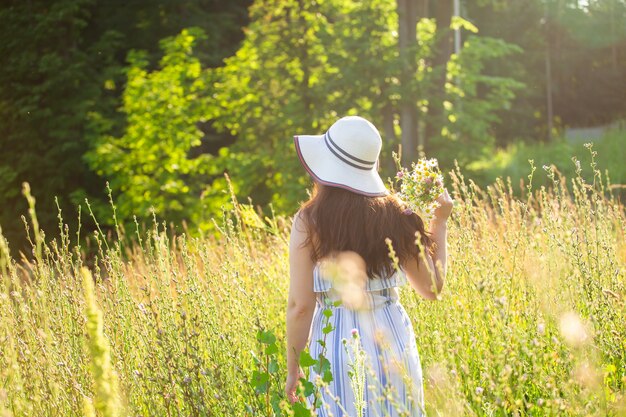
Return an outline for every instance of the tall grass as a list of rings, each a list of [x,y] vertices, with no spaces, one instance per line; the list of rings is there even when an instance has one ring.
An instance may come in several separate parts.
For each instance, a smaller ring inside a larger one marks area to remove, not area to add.
[[[0,416],[84,415],[85,399],[98,398],[98,377],[90,350],[89,312],[102,311],[104,337],[126,415],[202,416],[270,415],[281,397],[284,378],[284,313],[288,283],[287,242],[288,222],[283,219],[261,219],[247,206],[238,205],[219,222],[220,238],[173,236],[157,222],[147,233],[138,233],[134,245],[106,240],[101,231],[91,236],[97,250],[94,258],[86,259],[61,223],[61,238],[46,243],[35,222],[34,207],[28,220],[34,255],[12,259],[5,239],[0,237]],[[593,171],[587,183],[580,172],[570,181],[549,172],[551,188],[527,189],[523,200],[513,197],[512,185],[502,180],[482,190],[457,172],[450,174],[457,206],[449,225],[449,275],[441,302],[426,302],[404,287],[401,297],[415,328],[425,377],[425,393],[429,416],[626,416],[626,217],[623,206],[608,190],[599,172]],[[89,305],[90,289],[83,291],[81,268],[88,266],[94,276],[95,305]],[[272,372],[258,389],[259,365]],[[267,329],[278,337],[269,340]],[[261,359],[271,353],[273,361]]]

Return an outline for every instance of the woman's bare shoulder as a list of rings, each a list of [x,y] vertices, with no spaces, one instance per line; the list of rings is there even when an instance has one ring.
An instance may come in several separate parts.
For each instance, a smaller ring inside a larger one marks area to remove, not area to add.
[[[306,235],[310,232],[309,223],[310,219],[306,214],[303,209],[299,209],[293,216],[292,223],[292,234],[295,233]]]

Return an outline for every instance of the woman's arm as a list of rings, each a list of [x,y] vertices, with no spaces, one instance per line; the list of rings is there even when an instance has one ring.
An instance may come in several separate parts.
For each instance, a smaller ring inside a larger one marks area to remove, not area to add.
[[[429,228],[430,236],[434,246],[432,256],[427,251],[420,258],[419,265],[417,260],[409,260],[402,266],[413,288],[425,298],[434,300],[441,291],[443,287],[447,271],[447,220],[451,213],[453,204],[446,189],[443,194],[436,200],[441,204],[435,212]]]
[[[299,359],[300,352],[306,347],[308,340],[312,318],[316,302],[315,295],[313,291],[313,272],[314,264],[311,258],[309,246],[303,246],[307,236],[307,231],[303,221],[298,212],[294,218],[292,226],[289,247],[290,275],[290,282],[286,320],[287,330],[287,366],[288,374],[286,386],[286,394],[290,400],[295,401],[295,391],[300,374]]]

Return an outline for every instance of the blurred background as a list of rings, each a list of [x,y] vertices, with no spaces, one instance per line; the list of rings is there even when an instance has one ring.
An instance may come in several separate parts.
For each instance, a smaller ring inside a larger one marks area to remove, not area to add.
[[[292,214],[306,195],[310,180],[299,164],[293,145],[293,134],[321,134],[339,117],[356,113],[373,121],[384,138],[382,177],[395,174],[391,152],[400,148],[406,165],[422,153],[439,159],[444,172],[458,164],[465,175],[484,187],[499,176],[510,177],[516,190],[530,171],[529,158],[539,167],[553,163],[564,175],[574,175],[573,154],[588,162],[591,154],[582,144],[593,141],[599,170],[607,169],[614,184],[626,184],[626,0],[315,0],[106,0],[2,0],[0,12],[0,224],[14,251],[22,249],[27,241],[21,217],[27,210],[21,183],[29,182],[36,198],[39,221],[49,238],[58,233],[58,211],[75,231],[81,205],[83,234],[96,226],[84,199],[103,228],[113,224],[111,198],[121,225],[145,224],[155,216],[177,230],[212,231],[213,219],[232,206],[226,173],[239,200],[279,214]],[[546,175],[537,175],[536,184],[547,183]]]

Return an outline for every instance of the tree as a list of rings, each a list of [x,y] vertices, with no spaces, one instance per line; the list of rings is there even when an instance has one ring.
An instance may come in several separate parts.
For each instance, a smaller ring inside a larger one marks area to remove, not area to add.
[[[440,135],[441,127],[444,123],[444,103],[446,92],[446,83],[448,79],[447,65],[452,55],[453,42],[451,29],[453,10],[453,0],[442,0],[436,2],[436,6],[434,12],[434,19],[437,28],[436,39],[430,64],[433,71],[433,80],[429,97],[427,122],[425,132],[425,141],[434,137]]]
[[[427,17],[423,5],[411,0],[397,0],[398,28],[398,42],[400,62],[400,72],[399,77],[401,85],[407,86],[411,84],[417,71],[417,59],[415,46],[418,41],[417,36],[417,25],[420,15],[419,10],[422,5],[422,17]],[[403,94],[399,106],[402,140],[401,139],[403,163],[414,160],[418,146],[423,146],[423,138],[419,137],[418,116],[418,108],[415,102],[415,98],[410,94]],[[387,110],[386,119],[393,118],[393,111],[390,106]],[[385,127],[389,122],[385,120]]]
[[[118,112],[126,78],[123,70],[128,50],[145,49],[148,68],[155,66],[159,58],[159,40],[180,32],[185,26],[202,25],[209,33],[210,39],[200,45],[196,52],[203,65],[213,67],[222,65],[222,60],[236,50],[243,34],[241,28],[247,21],[247,7],[252,0],[221,1],[215,0],[131,0],[127,1],[77,0],[23,1],[7,0],[0,7],[0,52],[5,59],[0,67],[0,143],[4,151],[0,157],[0,200],[3,204],[0,223],[14,250],[22,249],[26,241],[19,215],[25,213],[26,203],[20,193],[22,181],[30,182],[39,207],[40,224],[50,237],[55,235],[58,223],[55,196],[64,212],[65,221],[74,227],[76,222],[76,207],[88,196],[93,200],[105,203],[104,181],[93,172],[83,158],[84,153],[103,135],[118,137],[124,133],[126,121],[124,112]],[[228,136],[217,136],[207,124],[199,126],[205,134],[202,151],[212,151],[216,144],[228,140]],[[94,227],[87,221],[82,228],[87,229]]]
[[[626,28],[623,23],[626,19],[626,3],[622,1],[610,0],[591,1],[585,9],[577,4],[551,4],[548,22],[553,28],[551,32],[552,36],[547,39],[554,54],[553,76],[555,85],[554,104],[555,114],[563,126],[583,127],[605,124],[626,115],[626,107],[624,103],[624,92],[626,92],[626,43]],[[619,26],[616,22],[623,22]]]
[[[157,70],[149,71],[145,52],[132,52],[129,56],[128,78],[124,92],[122,110],[126,116],[127,124],[122,137],[106,136],[100,137],[93,148],[86,156],[91,166],[100,176],[109,179],[119,214],[122,219],[129,220],[134,215],[143,220],[150,219],[153,210],[160,217],[179,224],[186,220],[201,225],[206,185],[211,175],[217,174],[212,168],[210,155],[203,154],[193,158],[189,157],[190,151],[201,144],[203,133],[195,123],[205,121],[206,109],[207,72],[202,69],[199,59],[193,55],[193,46],[205,36],[200,29],[183,30],[179,36],[164,39],[161,44],[164,54]]]
[[[81,158],[87,147],[84,138],[86,129],[85,122],[90,112],[106,101],[102,88],[104,81],[102,75],[111,67],[110,52],[115,46],[115,38],[104,38],[90,45],[84,44],[82,33],[87,24],[93,0],[75,0],[35,1],[10,1],[0,11],[0,53],[4,58],[0,71],[0,145],[4,151],[0,155],[0,196],[3,208],[0,217],[3,233],[20,248],[24,233],[19,216],[25,214],[26,204],[20,193],[22,182],[29,182],[38,201],[40,223],[50,232],[58,222],[54,197],[59,195],[59,204],[66,214],[66,220],[72,222],[75,215],[74,204],[79,195],[89,190],[94,178]]]
[[[505,105],[512,87],[505,78],[481,77],[487,59],[496,57],[474,41],[470,60],[437,51],[442,39],[437,33],[449,33],[449,28],[438,27],[434,18],[416,18],[428,15],[428,1],[419,1],[420,11],[409,2],[402,3],[410,9],[404,17],[393,0],[362,2],[335,0],[309,2],[302,0],[258,0],[250,9],[250,22],[239,50],[221,66],[220,52],[234,46],[222,40],[236,34],[228,19],[239,19],[238,7],[202,0],[185,2],[159,1],[151,7],[140,1],[132,1],[121,16],[114,6],[93,0],[74,3],[68,0],[54,2],[71,24],[74,47],[49,46],[43,38],[56,30],[43,31],[37,42],[55,53],[53,70],[31,83],[19,71],[26,71],[28,59],[39,57],[17,49],[21,41],[10,45],[18,69],[5,78],[23,80],[23,90],[3,89],[2,110],[8,109],[9,97],[20,97],[39,81],[56,99],[37,125],[22,124],[35,135],[45,133],[46,142],[77,151],[71,160],[76,166],[62,173],[77,185],[45,188],[51,192],[71,196],[66,207],[102,190],[105,180],[109,180],[121,219],[129,222],[134,214],[145,220],[153,207],[159,215],[177,224],[188,222],[204,228],[210,216],[218,214],[228,198],[224,172],[230,173],[237,196],[251,196],[257,205],[273,204],[278,212],[291,212],[305,195],[306,176],[295,155],[293,134],[322,133],[340,116],[357,113],[371,119],[385,134],[383,177],[392,173],[390,153],[402,135],[406,153],[417,150],[418,119],[448,133],[430,138],[427,151],[433,153],[452,144],[483,149],[492,137],[486,134],[498,117],[464,110],[463,100],[479,108],[490,109],[484,98]],[[162,40],[160,53],[154,50],[150,41],[181,24],[206,17],[224,34],[206,38],[195,28]],[[456,69],[467,73],[462,86],[447,77],[443,83],[440,75]],[[129,66],[123,72],[120,64],[130,45],[146,46],[147,51],[128,53]],[[433,118],[427,114],[438,101],[447,107],[441,117]],[[46,129],[60,122],[72,127],[50,134]],[[479,128],[469,128],[465,114],[471,114]],[[39,101],[23,101],[38,111],[44,108]],[[42,9],[41,21],[46,22],[44,3],[31,2]],[[48,171],[41,183],[59,178]],[[49,153],[51,164],[56,164],[61,155]],[[103,216],[105,204],[95,204],[99,216]],[[57,75],[59,90],[49,91]],[[11,8],[5,17],[26,10]],[[59,63],[76,65],[64,72]],[[434,61],[446,69],[442,72],[431,66]],[[205,12],[218,5],[223,13]],[[23,40],[26,44],[34,39],[29,33]],[[0,174],[8,178],[10,170]]]
[[[493,52],[477,39],[467,59],[456,58],[454,71],[467,70],[466,86],[460,86],[450,79],[446,70],[437,73],[427,63],[433,60],[437,29],[435,19],[421,19],[413,29],[402,24],[408,34],[399,34],[399,22],[405,17],[416,18],[416,11],[396,13],[397,3],[387,0],[360,2],[337,0],[314,3],[291,0],[257,1],[251,9],[251,22],[241,49],[217,71],[214,98],[219,103],[214,122],[219,128],[237,135],[238,139],[224,154],[225,167],[230,173],[240,195],[249,196],[262,205],[271,201],[281,211],[292,210],[302,198],[306,177],[297,160],[291,136],[301,133],[321,133],[340,116],[357,113],[369,118],[385,132],[385,155],[396,146],[398,133],[402,134],[405,156],[414,151],[417,132],[417,115],[426,113],[434,96],[444,104],[454,101],[456,107],[432,122],[438,133],[445,127],[448,134],[433,136],[429,153],[461,145],[470,149],[456,149],[473,156],[473,148],[482,150],[494,140],[490,129],[499,119],[491,114],[497,106],[507,105],[514,96],[516,84],[506,77],[481,76],[487,61],[513,52],[505,43],[493,43]],[[480,105],[489,113],[469,112],[480,127],[472,128],[462,114],[465,110],[464,101],[471,105]],[[450,55],[449,50],[439,64],[447,67]],[[408,35],[415,40],[405,45],[399,42]],[[458,21],[453,24],[473,27],[468,22]],[[446,74],[445,83],[438,77]],[[494,99],[493,107],[485,102]]]
[[[626,89],[626,67],[625,26],[616,23],[626,20],[626,3],[622,0],[600,0],[587,2],[564,0],[531,0],[522,2],[510,0],[483,0],[475,2],[465,2],[468,18],[481,29],[481,34],[514,43],[522,48],[522,53],[488,63],[485,70],[491,74],[514,78],[524,83],[527,88],[520,90],[510,109],[498,111],[500,117],[506,116],[507,122],[495,126],[499,146],[521,138],[532,140],[540,140],[548,137],[547,127],[546,55],[550,57],[555,127],[562,128],[568,126],[589,126],[607,123],[626,116],[626,107],[621,97]]]
[[[509,110],[517,92],[523,88],[524,84],[511,78],[490,74],[485,71],[487,64],[495,60],[521,53],[521,48],[498,39],[474,35],[469,35],[460,53],[452,55],[447,65],[443,112],[442,133],[432,138],[431,147],[436,149],[443,166],[452,166],[454,159],[463,167],[478,159],[486,157],[493,151],[496,139],[495,128],[501,121],[499,110]],[[474,32],[479,31],[468,22],[460,21],[456,23]]]
[[[322,133],[340,116],[357,113],[378,122],[390,95],[395,89],[392,66],[396,65],[397,47],[391,28],[396,24],[392,2],[354,2],[337,0],[317,3],[292,0],[257,1],[251,9],[251,22],[241,48],[234,57],[227,59],[226,66],[216,71],[215,100],[220,104],[214,122],[221,130],[234,132],[239,138],[224,154],[225,167],[233,179],[238,195],[252,196],[255,203],[263,205],[271,202],[280,211],[291,211],[305,195],[306,176],[297,159],[292,139],[295,134]]]

